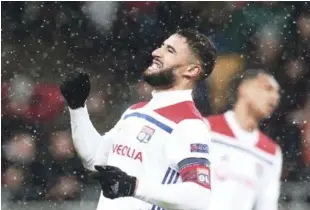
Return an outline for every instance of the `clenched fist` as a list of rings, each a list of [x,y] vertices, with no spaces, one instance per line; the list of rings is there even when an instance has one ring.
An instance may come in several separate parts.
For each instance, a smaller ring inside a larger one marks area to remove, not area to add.
[[[116,167],[112,166],[94,166],[97,171],[90,174],[90,178],[97,180],[98,180],[102,190],[103,195],[107,198],[112,199],[123,197],[134,196],[134,195],[136,188],[137,182],[137,178],[129,175],[120,169]]]
[[[60,90],[62,94],[67,102],[69,107],[72,109],[76,109],[82,107],[84,107],[85,103],[90,91],[90,80],[89,75],[81,70],[74,70],[76,71],[69,72],[66,76],[65,78],[60,85]]]

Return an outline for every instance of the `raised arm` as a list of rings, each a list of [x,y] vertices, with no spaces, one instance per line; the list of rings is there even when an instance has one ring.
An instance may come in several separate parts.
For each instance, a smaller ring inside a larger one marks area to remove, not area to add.
[[[107,133],[103,136],[100,135],[94,127],[89,117],[86,107],[75,109],[69,109],[70,113],[71,125],[72,136],[74,145],[77,152],[80,157],[85,168],[94,171],[94,164],[105,165],[107,160],[109,150],[112,144],[112,139],[111,137],[116,129],[117,125],[113,128]]]
[[[61,92],[65,99],[68,104],[69,108],[71,122],[71,126],[73,141],[76,150],[79,156],[81,157],[84,167],[90,170],[94,170],[94,163],[97,163],[103,165],[105,164],[107,158],[107,154],[109,150],[111,145],[111,141],[108,137],[109,135],[102,136],[97,132],[92,123],[89,117],[85,103],[90,91],[90,82],[89,75],[82,71],[73,71],[68,73],[63,81],[60,86]],[[113,133],[113,130],[108,133]]]

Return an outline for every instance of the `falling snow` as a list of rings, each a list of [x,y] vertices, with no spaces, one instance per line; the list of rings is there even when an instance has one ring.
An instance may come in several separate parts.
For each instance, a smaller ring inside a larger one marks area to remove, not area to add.
[[[100,133],[108,131],[115,123],[123,111],[137,101],[150,99],[152,89],[141,81],[141,73],[148,65],[152,51],[161,44],[165,37],[180,28],[192,27],[207,35],[219,51],[220,58],[215,69],[231,76],[246,68],[262,68],[273,74],[280,84],[282,99],[275,114],[261,124],[262,130],[276,140],[281,147],[284,157],[282,179],[284,184],[281,193],[281,210],[297,210],[310,209],[310,40],[310,4],[305,2],[136,2],[2,2],[2,64],[1,68],[2,82],[2,185],[2,208],[7,209],[21,209],[23,205],[30,209],[94,209],[99,195],[98,187],[93,181],[88,179],[88,172],[83,167],[74,149],[70,133],[69,114],[59,90],[58,85],[68,71],[79,68],[91,74],[91,91],[87,105],[92,121]],[[196,88],[194,95],[197,107],[204,115],[220,113],[228,108],[229,77],[218,74]],[[78,204],[59,204],[59,200],[83,201]]]

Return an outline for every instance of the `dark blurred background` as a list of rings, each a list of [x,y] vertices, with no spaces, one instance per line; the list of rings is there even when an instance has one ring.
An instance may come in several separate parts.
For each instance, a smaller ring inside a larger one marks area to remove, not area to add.
[[[1,159],[3,200],[12,202],[81,200],[85,199],[85,193],[97,188],[87,178],[87,174],[75,152],[70,135],[69,114],[57,86],[66,72],[79,68],[91,73],[92,91],[87,104],[91,118],[99,132],[103,133],[111,128],[125,109],[133,103],[150,98],[151,89],[140,80],[141,73],[148,64],[151,52],[169,35],[179,28],[195,28],[209,36],[220,52],[215,71],[206,83],[198,86],[194,93],[196,104],[204,115],[220,113],[228,108],[227,100],[228,84],[233,75],[247,68],[262,68],[272,73],[278,80],[282,88],[281,104],[272,117],[261,124],[263,130],[280,144],[283,150],[284,162],[282,179],[284,184],[281,199],[285,203],[282,209],[298,209],[287,204],[300,195],[302,203],[310,202],[310,60],[310,2],[272,2],[267,2],[1,2],[1,106],[2,110],[1,139],[2,152]],[[97,190],[97,194],[90,193],[89,200],[95,200],[100,196]],[[18,208],[5,206],[5,209]]]

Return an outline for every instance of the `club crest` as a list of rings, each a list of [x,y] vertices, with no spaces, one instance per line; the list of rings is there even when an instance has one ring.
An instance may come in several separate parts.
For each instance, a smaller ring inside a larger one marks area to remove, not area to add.
[[[139,133],[136,138],[142,143],[148,143],[152,137],[155,132],[155,129],[152,128],[148,126],[144,126]]]

